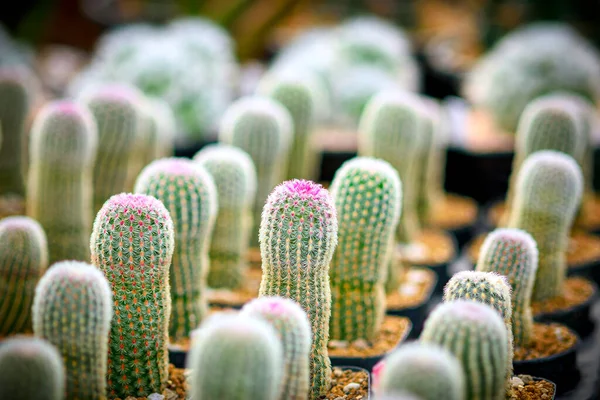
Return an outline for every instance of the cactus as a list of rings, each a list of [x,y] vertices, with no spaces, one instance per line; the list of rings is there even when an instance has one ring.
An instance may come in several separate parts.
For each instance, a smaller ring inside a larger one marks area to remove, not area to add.
[[[0,337],[18,333],[25,333],[31,331],[31,306],[33,302],[35,287],[48,265],[48,249],[46,236],[43,229],[38,222],[28,217],[17,216],[0,219],[0,294]]]
[[[521,166],[515,187],[515,195],[508,221],[508,227],[526,230],[536,242],[539,253],[538,268],[532,296],[533,301],[543,301],[561,294],[567,270],[566,255],[570,231],[577,209],[580,204],[583,190],[583,179],[581,170],[573,158],[565,154],[551,150],[543,150],[530,155]]]
[[[151,126],[151,134],[156,135],[156,145],[154,148],[155,153],[153,159],[157,159],[171,157],[174,155],[174,141],[176,129],[176,123],[175,118],[169,104],[159,98],[153,97],[148,97],[147,102],[150,108]]]
[[[337,212],[338,222],[338,243],[330,268],[329,276],[331,281],[332,309],[330,324],[330,338],[334,340],[353,341],[359,339],[373,341],[379,332],[385,313],[385,296],[384,283],[393,248],[390,244],[400,217],[401,197],[401,185],[398,174],[390,164],[381,160],[365,157],[359,157],[345,162],[335,175],[330,188]]]
[[[205,296],[206,278],[209,267],[208,251],[213,227],[218,208],[217,193],[213,180],[206,170],[192,161],[181,158],[168,158],[155,161],[146,167],[139,176],[135,186],[135,192],[155,197],[162,202],[169,212],[173,221],[175,236],[175,244],[170,272],[171,295],[171,319],[169,325],[169,336],[173,342],[189,337],[191,331],[196,328],[208,312],[207,300]]]
[[[383,365],[378,373],[376,394],[391,396],[400,393],[408,393],[414,395],[423,400],[437,400],[441,399],[454,400],[463,400],[465,393],[465,379],[462,367],[454,355],[444,348],[436,345],[416,342],[404,345],[390,354],[382,361]]]
[[[499,313],[489,306],[479,302],[463,300],[456,300],[439,305],[431,313],[425,322],[423,330],[420,336],[420,342],[435,344],[443,347],[450,351],[458,360],[461,364],[465,374],[466,392],[465,400],[504,400],[509,378],[506,368],[509,350],[507,346],[507,331],[504,323]]]
[[[191,369],[191,398],[198,400],[211,399],[246,400],[278,400],[282,384],[282,372],[284,368],[282,345],[274,329],[263,319],[240,315],[217,314],[209,318],[195,333],[187,367]]]
[[[311,353],[311,399],[315,399],[329,391],[331,367],[327,352],[327,346],[329,338],[329,321],[331,313],[331,295],[328,271],[337,241],[338,228],[335,205],[327,190],[314,182],[303,180],[291,180],[278,185],[269,196],[265,205],[260,226],[260,245],[263,275],[258,296],[279,296],[292,299],[299,303],[307,314],[311,325],[312,344]]]
[[[252,161],[248,154],[236,147],[221,144],[207,146],[195,155],[194,160],[206,169],[212,177],[218,193],[219,208],[209,248],[210,266],[207,281],[210,288],[222,288],[235,289],[240,287],[244,282],[247,265],[246,260],[252,223],[252,209],[256,191],[256,172]]]
[[[531,235],[522,230],[505,228],[506,229],[496,229],[487,236],[480,250],[476,271],[493,272],[506,276],[511,286],[512,322],[512,333],[515,346],[526,347],[531,343],[533,336],[533,320],[530,302],[538,264],[538,253],[536,244]]]
[[[271,99],[256,96],[243,98],[232,104],[223,117],[219,134],[219,140],[223,143],[236,146],[247,152],[252,159],[256,169],[257,177],[257,190],[253,210],[254,227],[251,239],[251,246],[258,246],[258,227],[264,203],[271,191],[284,177],[286,162],[293,136],[292,125],[292,119],[289,113],[282,105]]]
[[[279,400],[308,400],[309,388],[309,360],[311,345],[311,336],[310,325],[307,315],[297,303],[291,300],[278,297],[262,297],[247,303],[242,309],[242,314],[263,319],[271,324],[276,330],[283,346],[283,384]]]
[[[12,399],[31,400],[64,400],[65,373],[60,355],[54,347],[43,339],[17,336],[7,339],[0,347],[0,398],[8,400]]]
[[[108,345],[108,338],[112,313],[112,301],[110,288],[106,279],[100,270],[93,266],[83,262],[71,261],[65,261],[53,264],[40,281],[37,287],[32,310],[34,333],[39,337],[46,339],[58,349],[62,356],[67,375],[66,384],[67,399],[106,399],[106,380]]]
[[[30,165],[28,179],[27,214],[41,223],[48,237],[49,255],[49,263],[64,260],[89,261],[89,238],[92,227],[93,186],[92,175],[98,140],[95,122],[88,110],[70,101],[56,101],[46,105],[37,116],[31,132]]]
[[[168,353],[167,349],[170,306],[169,268],[173,252],[174,242],[173,223],[167,210],[161,202],[151,196],[128,194],[111,196],[96,216],[90,241],[92,263],[104,273],[110,283],[114,300],[108,354],[107,385],[109,397],[146,396],[152,393],[162,393],[166,386],[168,375]]]

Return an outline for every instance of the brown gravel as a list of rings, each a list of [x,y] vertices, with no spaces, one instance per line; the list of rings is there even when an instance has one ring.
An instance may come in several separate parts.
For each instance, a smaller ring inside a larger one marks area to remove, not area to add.
[[[511,382],[512,388],[509,399],[512,400],[550,400],[554,394],[554,385],[548,381],[544,380],[534,380],[530,375],[519,375],[512,378]]]
[[[530,360],[542,358],[561,353],[575,346],[577,341],[577,336],[569,329],[562,325],[553,323],[547,324],[534,323],[533,330],[533,339],[531,345],[527,347],[523,347],[515,346],[514,353],[514,359],[519,361],[524,360]]]
[[[577,226],[585,230],[596,230],[600,228],[600,194],[594,193],[584,197],[583,206],[582,212],[578,218],[575,222],[576,226]]]
[[[25,215],[25,202],[22,197],[14,195],[6,195],[4,196],[0,196],[0,219],[5,217],[12,216]]]
[[[427,268],[413,267],[405,269],[401,278],[399,289],[386,296],[387,310],[395,310],[418,306],[427,301],[432,289],[435,284],[435,273]]]
[[[363,341],[355,341],[350,343],[344,342],[330,342],[328,348],[328,354],[331,356],[346,357],[372,357],[384,355],[396,347],[399,343],[405,339],[409,332],[410,325],[410,321],[407,317],[389,316],[385,315],[380,332],[374,342],[370,343]]]
[[[506,209],[506,203],[503,201],[499,201],[491,206],[488,212],[488,221],[493,227],[497,227],[500,223],[501,218],[503,218],[504,213]]]
[[[443,230],[433,229],[423,229],[416,237],[414,241],[415,246],[419,247],[424,251],[417,251],[419,252],[401,250],[404,254],[401,255],[402,262],[414,265],[432,265],[445,263],[451,261],[455,255],[455,249],[453,240],[451,235]]]
[[[476,202],[470,198],[453,194],[447,194],[433,205],[429,222],[434,227],[446,230],[472,225],[476,221],[478,208]]]
[[[328,394],[320,397],[320,399],[333,400],[339,399],[348,400],[356,400],[367,399],[369,395],[369,377],[366,371],[345,370],[337,367],[333,367],[332,374],[331,388]],[[359,386],[354,385],[352,384],[358,384]]]
[[[565,280],[561,296],[538,302],[532,302],[531,306],[534,315],[568,309],[574,306],[585,303],[594,293],[594,286],[589,280],[579,277],[570,277]]]
[[[208,289],[207,293],[207,297],[209,304],[216,304],[234,306],[240,306],[257,297],[259,290],[262,277],[262,270],[257,268],[248,268],[246,271],[246,277],[244,280],[244,285],[239,289],[234,290],[212,289]]]
[[[171,364],[169,364],[169,379],[167,383],[167,389],[163,393],[165,400],[182,400],[186,399],[186,394],[188,390],[188,387],[185,375],[185,370],[183,369],[176,368]],[[129,396],[123,400],[147,400],[147,397],[137,397]],[[121,400],[121,398],[115,398],[111,400]]]

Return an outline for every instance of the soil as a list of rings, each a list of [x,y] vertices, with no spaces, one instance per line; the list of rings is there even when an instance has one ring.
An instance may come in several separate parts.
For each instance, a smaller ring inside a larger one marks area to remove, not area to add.
[[[530,375],[519,375],[512,378],[511,383],[512,384],[510,396],[508,399],[513,400],[549,400],[553,397],[555,389],[553,384],[546,380],[534,380]]]
[[[215,304],[231,306],[233,307],[240,306],[257,297],[259,292],[260,284],[262,277],[262,269],[249,267],[246,271],[247,276],[244,280],[244,285],[240,288],[235,290],[213,289],[209,289],[207,292],[207,297],[209,304]]]
[[[350,343],[346,342],[331,341],[328,346],[328,353],[330,356],[343,357],[375,357],[384,355],[393,349],[406,338],[410,329],[410,320],[405,317],[390,316],[386,315],[382,324],[381,330],[373,343],[369,343],[363,340],[358,340]]]
[[[532,302],[531,306],[533,314],[550,313],[555,311],[566,310],[570,308],[587,302],[594,293],[594,286],[589,280],[579,277],[569,277],[565,281],[561,295],[553,298],[538,302]]]
[[[502,219],[506,209],[506,204],[503,200],[493,204],[490,208],[488,212],[488,217],[487,215],[488,223],[493,227],[498,227],[501,219]]]
[[[434,203],[431,213],[429,222],[431,226],[446,230],[454,229],[466,226],[470,226],[474,224],[476,220],[478,211],[477,204],[473,199],[455,194],[447,194],[444,196],[438,202]]]
[[[386,301],[388,310],[396,310],[414,307],[422,304],[428,300],[435,284],[435,280],[436,276],[434,272],[426,268],[412,267],[404,269],[400,282],[399,288],[387,296]]]
[[[455,248],[453,239],[451,235],[443,230],[435,229],[424,229],[416,236],[414,241],[410,245],[401,247],[400,251],[402,262],[414,265],[424,265],[428,266],[442,264],[450,262],[455,257]]]
[[[539,359],[561,353],[575,346],[577,342],[577,338],[576,334],[565,326],[554,323],[548,324],[534,323],[533,330],[533,339],[531,345],[527,347],[523,347],[515,346],[514,351],[514,359],[519,361]]]
[[[6,196],[0,196],[0,219],[5,217],[12,216],[25,215],[25,202],[22,197],[13,195],[8,195]]]
[[[472,152],[481,153],[486,153],[505,152],[512,151],[514,147],[514,134],[507,132],[503,132],[494,122],[491,114],[483,110],[472,109],[467,116],[466,125],[466,148]]]
[[[188,384],[186,380],[186,375],[184,369],[175,368],[172,364],[169,364],[169,379],[167,383],[167,389],[163,393],[165,400],[185,400],[188,388]],[[124,400],[147,400],[147,397],[136,397],[130,396],[123,399]],[[122,400],[122,398],[115,398],[114,400]]]
[[[328,394],[320,397],[320,399],[331,400],[341,399],[346,400],[356,400],[367,399],[369,396],[369,376],[367,372],[363,370],[359,371],[334,367],[332,370],[332,375],[331,388]],[[351,384],[357,384],[360,386],[353,385]]]

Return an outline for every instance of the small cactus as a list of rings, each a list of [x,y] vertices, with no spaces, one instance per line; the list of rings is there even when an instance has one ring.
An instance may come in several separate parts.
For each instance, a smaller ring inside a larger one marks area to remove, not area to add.
[[[207,280],[209,287],[234,289],[239,287],[244,283],[247,266],[246,259],[249,243],[249,238],[252,226],[252,211],[256,190],[256,172],[251,158],[242,150],[236,147],[222,144],[208,145],[194,156],[194,161],[206,169],[213,179],[218,194],[219,208],[210,242],[209,254],[210,258],[210,267]]]
[[[526,347],[531,343],[533,336],[533,319],[530,305],[532,292],[538,263],[538,253],[536,244],[532,237],[527,232],[517,229],[504,228],[493,231],[486,238],[480,250],[476,271],[493,272],[506,276],[512,288],[512,296],[511,300],[512,306],[512,332],[515,346]]]
[[[489,306],[475,301],[458,300],[440,304],[432,311],[425,323],[420,338],[420,342],[442,346],[451,352],[461,364],[465,374],[466,392],[465,400],[505,400],[507,383],[510,378],[507,374],[507,363],[509,350],[507,346],[507,331],[504,323],[499,313]]]
[[[64,400],[65,375],[63,364],[59,353],[54,347],[43,339],[17,336],[7,339],[0,347],[0,398],[7,400],[17,399],[22,400]]]
[[[173,223],[167,210],[161,202],[151,196],[128,194],[120,194],[110,197],[96,216],[90,241],[92,263],[104,273],[110,283],[113,294],[114,310],[109,338],[107,385],[109,397],[147,396],[152,393],[163,393],[168,379],[168,327],[171,304],[170,299],[169,271],[174,245]]]
[[[207,319],[199,329],[195,332],[187,367],[192,370],[191,379],[191,398],[198,400],[220,399],[237,400],[278,400],[282,383],[282,373],[284,369],[282,345],[274,329],[266,322],[258,318],[236,314],[218,314]]]
[[[32,330],[31,311],[36,285],[48,266],[48,248],[45,232],[38,222],[28,217],[17,216],[0,219],[0,294],[0,337],[18,333],[26,333]]]
[[[70,101],[55,101],[46,105],[37,116],[31,132],[30,161],[28,180],[27,214],[41,223],[48,237],[49,255],[49,263],[65,260],[89,261],[89,238],[92,227],[93,185],[92,176],[97,147],[97,134],[96,123],[88,110],[81,106]]]
[[[247,303],[242,309],[242,314],[263,319],[271,324],[276,330],[283,346],[283,385],[279,400],[308,400],[310,382],[309,377],[309,361],[311,346],[311,336],[310,325],[307,315],[297,303],[291,300],[278,297],[262,297]]]
[[[543,301],[561,294],[567,271],[566,256],[570,230],[582,197],[583,179],[581,170],[573,158],[563,153],[550,150],[544,150],[532,154],[524,161],[515,185],[515,195],[508,221],[508,227],[522,229],[529,233],[536,242],[539,253],[538,269],[533,290],[533,301]]]
[[[311,326],[312,343],[311,356],[311,400],[327,393],[330,384],[331,366],[327,351],[327,346],[329,339],[329,321],[331,313],[331,295],[329,277],[329,267],[337,241],[338,228],[335,205],[327,190],[314,182],[303,180],[291,180],[278,185],[269,196],[265,205],[260,226],[260,245],[263,275],[258,296],[278,296],[291,299],[299,303],[308,316]]]
[[[154,161],[142,171],[135,185],[135,192],[155,197],[163,203],[172,218],[175,235],[175,244],[170,272],[171,298],[171,318],[169,326],[170,339],[175,342],[189,337],[191,331],[197,327],[208,312],[207,300],[205,296],[206,278],[209,267],[208,249],[218,207],[217,200],[217,192],[212,178],[204,168],[190,160],[181,158],[168,158]]]
[[[37,287],[32,311],[33,319],[34,333],[52,343],[60,351],[66,370],[67,379],[66,391],[68,399],[106,399],[106,380],[108,345],[108,338],[112,313],[112,301],[110,288],[106,279],[100,270],[93,266],[83,262],[71,261],[63,261],[53,265],[42,278]]]
[[[330,190],[336,206],[338,222],[338,244],[331,263],[329,275],[331,280],[332,308],[330,323],[330,338],[334,340],[354,341],[358,339],[373,341],[378,334],[385,314],[385,294],[384,285],[388,266],[391,261],[394,233],[400,217],[401,201],[401,184],[398,174],[390,164],[382,160],[365,157],[358,157],[347,162],[336,172]]]

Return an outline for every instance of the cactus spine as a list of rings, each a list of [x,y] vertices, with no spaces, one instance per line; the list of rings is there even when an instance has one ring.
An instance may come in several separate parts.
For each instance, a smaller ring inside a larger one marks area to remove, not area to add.
[[[28,217],[17,216],[0,219],[0,294],[0,337],[18,333],[26,333],[32,329],[31,318],[31,307],[33,302],[35,287],[48,265],[48,251],[46,235],[38,222]]]
[[[92,193],[93,187],[92,176],[97,146],[97,135],[96,124],[88,110],[70,101],[57,101],[47,104],[38,115],[33,126],[31,135],[30,164],[28,179],[27,214],[41,223],[48,237],[50,263],[63,260],[89,261],[89,238],[92,227]]]
[[[264,203],[271,191],[284,177],[286,161],[293,135],[292,126],[292,119],[288,111],[280,104],[269,98],[257,97],[242,98],[231,105],[222,118],[219,140],[223,143],[236,146],[247,152],[252,159],[256,169],[257,177],[257,189],[253,214],[254,227],[251,242],[252,247],[258,245],[258,227]]]
[[[269,196],[265,205],[260,226],[260,245],[263,275],[258,296],[279,296],[292,299],[299,303],[307,314],[311,325],[312,344],[311,355],[311,399],[315,399],[329,391],[331,370],[330,361],[327,354],[327,346],[329,338],[329,321],[331,313],[331,295],[328,271],[336,244],[338,231],[335,205],[327,190],[314,182],[303,180],[291,180],[278,185]]]
[[[331,291],[332,295],[332,312],[330,322],[330,339],[352,341],[359,339],[374,340],[380,329],[385,312],[385,292],[384,288],[385,276],[393,248],[390,244],[400,217],[401,195],[401,183],[397,173],[389,163],[381,160],[365,157],[358,157],[343,164],[334,177],[331,188],[331,194],[335,202],[338,220],[338,243],[330,268]]]
[[[529,233],[536,242],[539,253],[538,268],[533,291],[533,301],[542,301],[560,295],[567,272],[566,255],[570,230],[578,207],[581,201],[583,186],[582,172],[573,158],[563,153],[550,150],[536,152],[527,158],[520,169],[515,188],[515,197],[508,221],[508,227],[522,229]]]
[[[114,301],[108,352],[107,387],[109,397],[146,396],[152,393],[163,393],[168,377],[168,353],[167,348],[170,307],[169,268],[173,252],[174,242],[173,224],[168,212],[162,203],[153,197],[142,195],[121,194],[110,197],[96,217],[90,241],[92,263],[104,272],[111,286]]]
[[[33,309],[33,325],[36,336],[46,339],[58,349],[62,356],[67,375],[66,386],[67,399],[95,400],[106,399],[106,380],[108,345],[108,338],[112,313],[112,301],[110,287],[102,272],[95,267],[84,262],[64,261],[53,265],[42,278],[37,286]]]
[[[308,400],[309,388],[309,361],[311,346],[311,336],[310,325],[307,315],[297,303],[288,299],[277,297],[262,297],[247,303],[242,310],[242,314],[263,319],[271,324],[276,330],[283,346],[283,384],[279,400]]]
[[[205,296],[206,278],[209,267],[208,249],[218,207],[216,189],[211,177],[205,169],[190,160],[179,158],[168,158],[155,161],[146,167],[139,176],[135,186],[135,192],[155,197],[162,202],[169,212],[173,221],[175,236],[175,244],[170,272],[171,295],[171,318],[169,326],[169,336],[173,342],[189,337],[191,331],[196,328],[208,312],[207,301]]]
[[[220,399],[237,400],[278,400],[282,382],[283,358],[282,345],[274,329],[266,322],[258,318],[240,315],[219,314],[209,318],[195,333],[187,367],[192,369],[191,382],[192,398],[196,400]]]
[[[440,345],[450,351],[460,362],[465,373],[466,393],[466,400],[504,400],[506,393],[507,382],[510,378],[506,373],[506,368],[509,350],[507,346],[507,330],[499,313],[489,306],[479,302],[463,300],[456,300],[439,305],[431,313],[426,321],[420,337],[420,342]]]
[[[33,400],[64,400],[65,373],[60,355],[54,347],[43,339],[17,336],[7,339],[0,347],[0,398],[8,400],[12,399]]]
[[[206,169],[213,178],[218,195],[219,208],[209,248],[210,264],[207,283],[212,288],[223,288],[234,289],[240,287],[244,281],[247,266],[246,257],[252,225],[252,209],[256,191],[256,173],[252,160],[247,153],[236,147],[220,144],[207,146],[195,155],[194,160]]]

